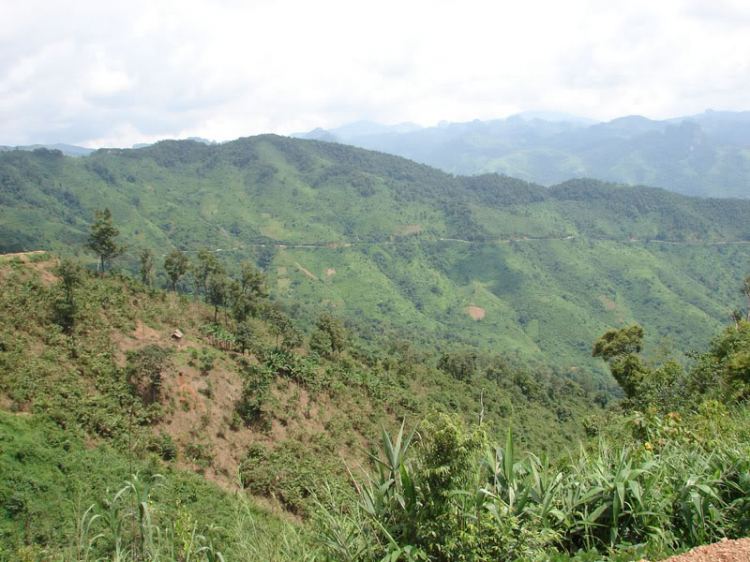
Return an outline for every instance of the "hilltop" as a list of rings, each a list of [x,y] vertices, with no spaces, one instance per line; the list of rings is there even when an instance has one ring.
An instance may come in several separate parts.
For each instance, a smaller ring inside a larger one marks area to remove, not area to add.
[[[222,314],[189,296],[153,289],[126,275],[97,276],[73,261],[38,252],[0,257],[0,458],[4,473],[0,488],[0,549],[9,560],[47,559],[288,560],[378,560],[416,554],[423,560],[461,560],[467,552],[489,558],[572,560],[635,560],[742,534],[746,530],[748,455],[746,398],[750,390],[745,373],[750,325],[742,319],[719,334],[689,372],[671,361],[651,366],[639,354],[642,331],[636,327],[606,333],[595,344],[624,390],[627,399],[607,406],[575,382],[509,367],[501,358],[428,353],[393,341],[390,349],[366,346],[333,317],[322,315],[310,337],[296,334],[285,311],[261,295],[255,299],[249,319],[238,321],[234,303],[230,314]],[[337,342],[335,350],[316,343],[325,329]],[[521,443],[539,453],[522,453]]]

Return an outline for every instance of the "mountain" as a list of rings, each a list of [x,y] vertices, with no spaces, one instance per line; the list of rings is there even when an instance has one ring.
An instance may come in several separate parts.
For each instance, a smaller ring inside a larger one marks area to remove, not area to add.
[[[438,126],[400,132],[393,129],[379,134],[374,126],[359,134],[340,135],[320,130],[306,137],[339,142],[398,155],[456,174],[472,175],[495,172],[546,185],[551,185],[575,177],[588,177],[632,185],[645,184],[660,187],[683,194],[707,197],[750,198],[750,112],[721,112],[708,110],[704,114],[658,121],[639,116],[628,116],[601,123],[574,116],[544,112],[528,112],[498,120],[461,123],[442,123]]]
[[[407,122],[394,125],[384,125],[369,121],[359,121],[329,130],[324,130],[319,127],[308,133],[296,133],[291,136],[294,138],[309,139],[316,140],[323,140],[331,142],[349,142],[364,137],[373,137],[403,134],[421,130],[421,126]]]
[[[516,115],[528,121],[537,119],[545,121],[556,122],[566,122],[583,125],[593,125],[599,122],[597,120],[562,112],[548,111],[524,111]]]
[[[310,317],[325,309],[345,318],[366,340],[374,341],[386,334],[445,350],[483,348],[518,364],[548,364],[558,374],[614,388],[603,363],[590,357],[592,342],[609,328],[639,323],[646,329],[649,354],[671,344],[682,349],[704,349],[707,333],[714,333],[730,319],[729,310],[738,304],[737,288],[750,262],[750,201],[689,198],[655,188],[625,186],[578,178],[549,188],[496,174],[460,178],[398,157],[332,143],[264,135],[212,146],[190,141],[166,141],[138,150],[101,149],[85,159],[66,158],[58,153],[13,151],[0,153],[0,251],[48,249],[66,254],[86,241],[94,209],[110,208],[130,250],[119,262],[122,268],[137,271],[139,249],[150,246],[161,257],[176,246],[193,254],[202,246],[214,250],[230,268],[249,258],[264,268],[272,287],[272,297]],[[157,267],[161,284],[166,280],[158,258]]]
[[[57,143],[48,145],[42,144],[37,144],[25,146],[18,146],[14,147],[6,146],[0,146],[0,151],[19,150],[33,151],[38,149],[57,150],[61,151],[65,156],[76,157],[85,157],[96,149],[92,149],[68,144]]]

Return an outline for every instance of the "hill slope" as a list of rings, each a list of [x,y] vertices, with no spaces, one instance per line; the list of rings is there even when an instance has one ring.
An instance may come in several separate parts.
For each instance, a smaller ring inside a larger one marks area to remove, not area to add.
[[[394,348],[365,349],[352,332],[347,348],[329,357],[317,356],[305,340],[293,349],[280,348],[270,319],[281,313],[265,299],[249,322],[254,334],[246,351],[216,336],[213,308],[182,295],[151,289],[127,276],[101,278],[80,270],[67,290],[58,261],[45,253],[0,256],[0,426],[0,460],[3,472],[0,489],[0,548],[15,561],[25,545],[56,551],[73,547],[84,511],[95,501],[108,510],[123,482],[139,472],[142,486],[154,474],[167,474],[167,484],[153,489],[160,524],[185,518],[189,535],[192,524],[213,522],[223,543],[238,558],[247,533],[264,534],[279,526],[278,518],[224,491],[248,490],[257,500],[301,517],[309,514],[315,492],[321,499],[348,486],[345,461],[353,468],[366,464],[366,453],[376,445],[382,426],[391,430],[406,418],[411,424],[439,411],[475,422],[480,414],[488,433],[501,432],[513,419],[520,443],[553,453],[576,447],[583,434],[583,416],[601,411],[590,393],[574,382],[540,372],[533,375],[491,360],[462,381],[437,368],[435,353],[424,353],[393,343]],[[231,317],[220,329],[238,331]],[[178,340],[170,336],[177,327],[184,335]],[[258,551],[252,559],[269,559]]]
[[[347,318],[371,341],[391,331],[444,349],[459,345],[478,346],[525,362],[542,360],[568,376],[583,378],[586,371],[609,384],[602,365],[589,358],[591,342],[608,328],[638,322],[646,328],[652,352],[663,339],[684,350],[706,346],[704,334],[716,331],[728,319],[728,308],[736,306],[736,288],[750,261],[748,222],[750,202],[688,198],[654,188],[626,187],[587,180],[574,180],[548,188],[501,176],[457,177],[396,157],[330,143],[263,136],[212,146],[189,141],[169,141],[138,150],[101,150],[84,159],[67,158],[54,151],[0,153],[0,250],[51,249],[67,252],[85,242],[94,208],[110,207],[130,251],[119,263],[135,271],[139,248],[152,247],[162,256],[175,246],[191,252],[206,246],[232,266],[249,257],[263,267],[271,284],[272,297],[299,309],[301,317],[311,317],[324,308]]]

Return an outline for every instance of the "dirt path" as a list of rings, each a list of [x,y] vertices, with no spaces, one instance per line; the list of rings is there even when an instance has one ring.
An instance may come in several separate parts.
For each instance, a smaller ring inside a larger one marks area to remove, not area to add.
[[[668,558],[665,562],[750,562],[750,538],[736,540],[723,540],[717,543],[698,547],[686,553]]]
[[[508,238],[467,240],[458,238],[446,238],[442,237],[434,238],[424,236],[421,240],[433,242],[455,242],[465,244],[481,244],[523,242],[546,242],[580,240],[588,240],[606,242],[617,242],[634,244],[653,243],[659,243],[675,245],[704,246],[745,245],[750,244],[750,240],[688,241],[626,238],[604,237],[595,237],[571,235],[560,237],[535,237],[526,235]],[[412,244],[412,240],[408,238],[401,240],[362,241],[344,242],[294,243],[247,243],[233,248],[221,248],[207,251],[214,253],[237,251],[249,247],[274,247],[280,249],[310,249],[381,245],[389,245]],[[199,250],[184,250],[185,253],[197,253]]]

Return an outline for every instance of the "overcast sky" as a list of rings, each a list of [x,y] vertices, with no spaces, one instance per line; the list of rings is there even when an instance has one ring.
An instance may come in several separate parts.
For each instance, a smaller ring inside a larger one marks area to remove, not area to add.
[[[69,143],[93,147],[124,146],[166,138],[198,136],[220,141],[267,132],[284,134],[364,120],[392,123],[411,121],[428,127],[441,120],[462,121],[503,117],[525,110],[554,110],[605,120],[631,113],[660,118],[698,113],[705,109],[750,110],[750,1],[690,0],[415,1],[231,0],[205,2],[138,0],[119,2],[0,0],[0,144]]]

